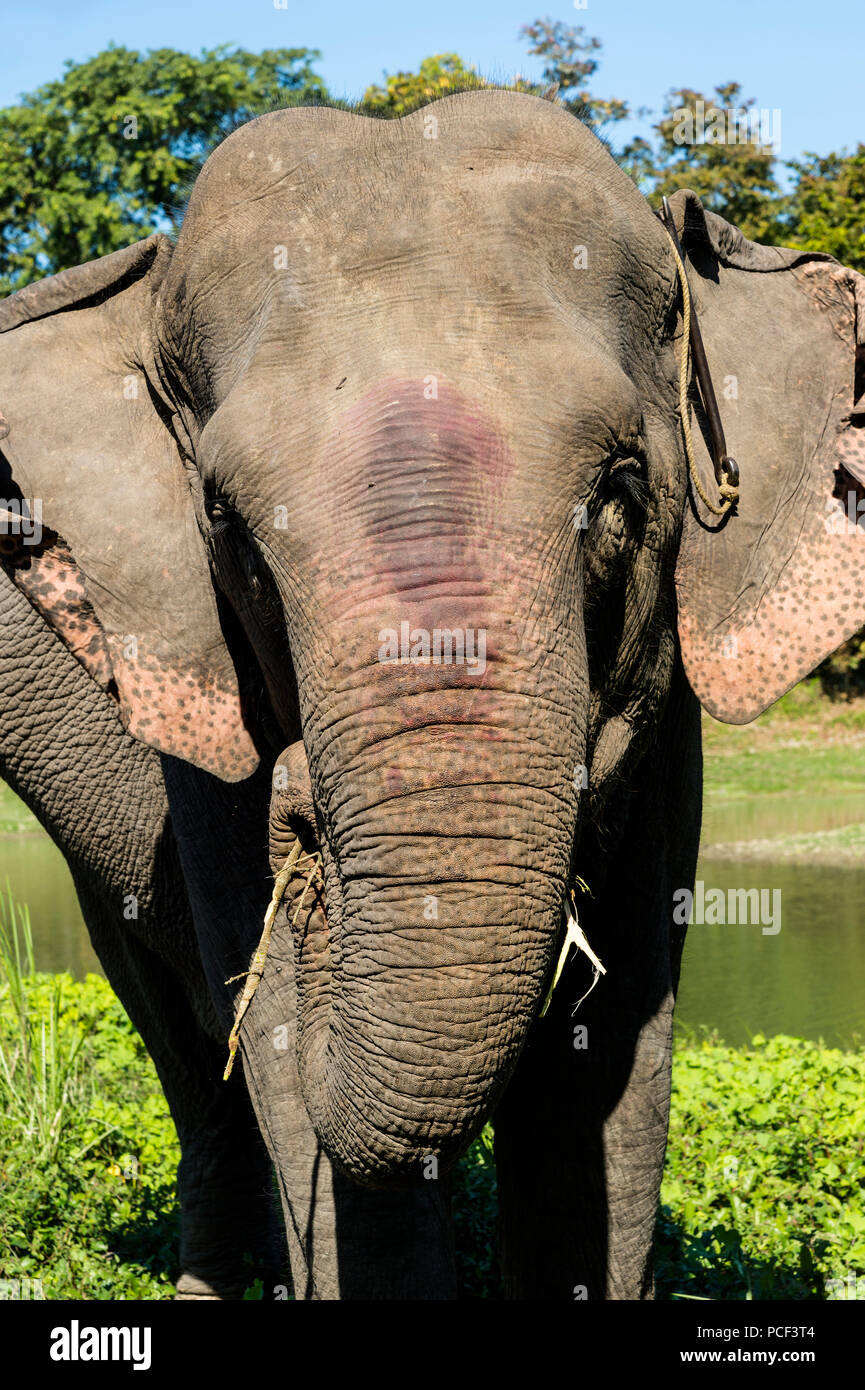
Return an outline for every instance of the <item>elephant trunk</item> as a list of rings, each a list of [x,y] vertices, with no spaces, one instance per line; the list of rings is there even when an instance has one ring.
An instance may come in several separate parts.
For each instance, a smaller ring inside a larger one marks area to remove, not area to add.
[[[560,938],[561,911],[573,847],[577,797],[575,767],[584,761],[588,690],[585,636],[579,622],[582,576],[567,511],[551,545],[543,525],[529,524],[508,439],[494,418],[443,380],[432,393],[419,377],[380,381],[340,413],[319,459],[317,478],[338,481],[338,506],[310,505],[296,530],[283,590],[312,786],[304,788],[306,832],[322,852],[324,893],[304,907],[294,928],[297,967],[299,1072],[308,1113],[327,1152],[356,1181],[380,1185],[417,1180],[430,1157],[449,1164],[480,1129],[507,1080],[540,1005]],[[271,836],[279,856],[299,800],[276,792]],[[532,507],[542,507],[540,477],[533,473]]]
[[[304,1101],[326,1152],[356,1181],[372,1185],[401,1184],[429,1174],[429,1160],[450,1164],[478,1132],[502,1091],[541,1003],[560,936],[561,906],[570,865],[576,812],[574,766],[583,756],[580,689],[548,691],[536,673],[544,664],[522,651],[519,663],[499,652],[480,687],[470,676],[414,663],[361,668],[343,677],[341,690],[314,704],[330,714],[306,719],[305,740],[314,779],[310,787],[303,744],[294,745],[282,758],[284,789],[274,792],[270,848],[278,866],[298,833],[305,848],[321,847],[324,893],[311,892],[297,915],[300,875],[288,911],[294,922],[298,999],[298,1058]]]

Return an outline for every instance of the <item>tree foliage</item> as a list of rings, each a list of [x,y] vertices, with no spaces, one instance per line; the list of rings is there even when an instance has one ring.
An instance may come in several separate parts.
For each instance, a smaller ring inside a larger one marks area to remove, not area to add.
[[[753,99],[743,99],[740,84],[731,81],[715,88],[714,96],[708,99],[701,93],[685,87],[668,93],[660,119],[655,123],[653,142],[637,136],[622,152],[622,163],[648,194],[667,195],[681,188],[691,188],[698,194],[706,207],[730,220],[749,238],[776,243],[783,206],[782,191],[775,175],[776,158],[771,146],[738,139],[712,139],[722,131],[729,136],[745,130],[749,115],[756,109]],[[744,118],[739,128],[727,116],[728,112],[741,112]],[[681,118],[682,111],[693,115],[690,125]],[[694,139],[702,130],[709,138]],[[696,114],[702,116],[702,126],[697,125]]]
[[[519,35],[527,41],[529,54],[545,59],[540,81],[534,82],[519,76],[506,85],[517,90],[537,93],[553,87],[560,101],[591,123],[597,125],[620,120],[630,113],[627,103],[616,100],[605,100],[589,95],[588,82],[599,66],[599,60],[593,55],[601,50],[600,40],[585,34],[584,26],[571,26],[546,18],[522,27]],[[367,89],[360,107],[377,114],[401,116],[439,96],[452,92],[501,84],[489,83],[454,53],[444,53],[423,60],[417,73],[401,72],[385,76],[385,87],[373,85]]]
[[[455,53],[436,54],[423,60],[417,73],[403,72],[384,76],[385,86],[372,85],[367,88],[359,109],[378,115],[397,117],[405,115],[437,97],[453,92],[487,86],[486,82]]]
[[[310,66],[320,53],[305,49],[278,49],[256,54],[240,49],[218,48],[195,56],[167,48],[141,53],[114,45],[90,60],[67,64],[64,76],[23,97],[19,105],[0,110],[0,293],[7,293],[42,275],[104,255],[179,219],[179,206],[207,151],[237,124],[293,97],[324,96],[325,86]]]
[[[787,161],[782,164],[791,177],[786,192],[778,178],[779,161],[770,143],[730,138],[735,129],[731,116],[726,117],[727,140],[711,138],[725,125],[713,119],[735,111],[748,118],[757,110],[753,99],[743,99],[740,84],[732,82],[717,86],[711,99],[690,88],[678,88],[667,95],[662,115],[653,127],[654,140],[637,137],[624,148],[619,159],[648,195],[660,196],[685,187],[693,189],[707,207],[737,225],[750,239],[831,253],[853,269],[865,270],[865,146],[861,142],[853,154],[844,151],[823,156],[808,152],[801,161]],[[701,111],[706,137],[699,141],[684,139],[681,113]]]
[[[542,76],[543,85],[557,87],[560,100],[593,125],[600,125],[625,119],[631,112],[625,101],[600,99],[590,94],[588,85],[599,66],[599,59],[592,55],[600,52],[602,45],[599,39],[585,34],[584,26],[571,26],[545,17],[521,28],[520,36],[529,42],[528,52],[545,60]]]
[[[824,157],[808,153],[801,162],[791,161],[789,165],[795,176],[795,188],[788,202],[787,217],[793,245],[828,252],[846,265],[865,273],[865,144],[859,143],[853,153],[833,153]]]

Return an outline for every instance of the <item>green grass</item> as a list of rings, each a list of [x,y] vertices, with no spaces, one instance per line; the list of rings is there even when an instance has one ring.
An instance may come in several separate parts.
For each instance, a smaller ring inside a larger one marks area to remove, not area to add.
[[[82,983],[69,976],[34,973],[27,912],[5,898],[0,899],[0,1165],[0,1278],[39,1280],[45,1299],[156,1299],[173,1297],[178,1226],[174,1184],[179,1151],[175,1130],[151,1062],[140,1039],[106,981],[92,974]]]
[[[14,902],[7,883],[6,895],[0,894],[0,969],[6,984],[11,1026],[6,1037],[0,1036],[0,1087],[6,1119],[28,1138],[37,1165],[54,1160],[80,1078],[79,1055],[85,1034],[62,1026],[63,986],[61,977],[52,977],[47,994],[43,992],[37,1001],[34,996],[35,979],[29,909]]]
[[[32,972],[26,913],[6,897],[0,900],[5,931],[0,983],[0,1279],[39,1279],[45,1299],[165,1299],[172,1298],[179,1222],[173,1182],[180,1151],[168,1110],[144,1046],[106,982],[92,974],[84,981]],[[830,1282],[865,1273],[865,1052],[839,1051],[796,1038],[756,1036],[748,1048],[728,1048],[715,1037],[677,1041],[670,1137],[657,1233],[657,1295],[669,1299],[824,1299]],[[460,1166],[453,1187],[462,1296],[492,1299],[500,1297],[495,1255],[495,1171],[489,1125]]]
[[[817,791],[830,794],[863,793],[865,781],[865,699],[847,702],[831,701],[820,694],[817,681],[806,681],[793,689],[754,723],[743,726],[724,725],[703,714],[704,780],[706,805],[717,805],[729,800],[768,795],[812,795]]]
[[[704,783],[706,804],[716,806],[725,802],[769,795],[781,797],[822,794],[839,795],[865,792],[865,742],[861,745],[808,746],[796,745],[785,748],[732,750],[724,754],[705,752]]]

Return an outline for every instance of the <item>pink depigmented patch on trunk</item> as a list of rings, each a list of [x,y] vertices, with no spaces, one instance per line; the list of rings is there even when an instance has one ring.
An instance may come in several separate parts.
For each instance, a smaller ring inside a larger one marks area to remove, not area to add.
[[[385,379],[343,408],[312,462],[313,490],[330,504],[311,520],[305,576],[319,612],[318,630],[335,666],[327,681],[332,720],[351,722],[355,711],[380,751],[371,754],[381,794],[392,797],[464,780],[479,748],[512,736],[515,693],[535,683],[544,658],[526,627],[538,586],[528,552],[503,525],[507,488],[514,474],[513,455],[502,430],[467,396],[439,378],[437,398],[427,399],[423,378]],[[396,661],[386,655],[387,633],[402,635],[425,633],[432,655],[409,661],[404,645]],[[424,766],[406,764],[407,736],[423,731]],[[444,661],[445,633],[459,634],[461,655]],[[313,676],[319,701],[326,681],[320,669]]]
[[[345,526],[346,545],[338,547],[358,580],[374,578],[374,590],[381,594],[403,594],[419,601],[427,585],[440,602],[450,584],[458,595],[472,586],[482,591],[486,577],[479,556],[482,538],[492,532],[513,465],[510,450],[500,430],[458,390],[439,379],[434,399],[423,394],[433,388],[422,380],[385,379],[343,412],[323,447],[317,469],[320,492],[336,499],[336,527]]]
[[[481,409],[456,388],[442,380],[386,378],[369,390],[356,402],[345,409],[325,448],[324,461],[348,454],[356,461],[366,458],[384,461],[390,456],[399,461],[415,455],[425,459],[439,455],[443,460],[470,460],[473,469],[486,476],[499,492],[512,467],[509,450],[500,432]]]
[[[424,395],[433,389],[428,379],[386,378],[341,412],[312,467],[318,493],[331,499],[327,517],[323,519],[319,553],[309,557],[326,622],[334,621],[353,648],[352,625],[356,636],[375,622],[377,630],[409,621],[413,629],[487,630],[487,661],[495,660],[501,625],[495,619],[504,595],[508,605],[526,559],[509,553],[502,543],[503,498],[514,467],[510,448],[502,432],[483,410],[456,388],[438,378],[435,398]],[[376,660],[377,641],[364,655],[357,650],[345,654],[363,664]],[[443,680],[456,677],[455,667],[441,666]]]

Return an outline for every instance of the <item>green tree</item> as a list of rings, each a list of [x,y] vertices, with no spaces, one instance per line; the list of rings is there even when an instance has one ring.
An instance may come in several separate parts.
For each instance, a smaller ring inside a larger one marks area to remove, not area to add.
[[[616,99],[606,100],[590,96],[588,83],[598,69],[599,59],[591,55],[600,52],[602,45],[598,38],[586,36],[584,26],[570,26],[544,17],[522,27],[519,35],[529,42],[529,54],[546,59],[542,74],[542,85],[556,87],[561,101],[594,126],[624,119],[631,113],[627,103]]]
[[[437,97],[453,92],[487,86],[472,67],[467,67],[457,54],[445,53],[430,56],[422,61],[417,73],[403,72],[384,74],[385,86],[371,85],[366,91],[360,105],[362,111],[385,116],[398,117],[405,115]]]
[[[801,162],[790,161],[788,166],[794,172],[795,184],[785,206],[785,220],[789,230],[789,244],[830,253],[844,264],[865,273],[865,144],[859,143],[855,152],[833,153],[823,157],[808,152]]]
[[[401,72],[385,76],[385,85],[368,87],[360,107],[376,114],[402,116],[441,95],[467,89],[504,85],[513,89],[537,93],[552,86],[562,103],[595,125],[622,119],[630,113],[627,104],[616,100],[607,101],[590,96],[587,85],[600,63],[593,55],[601,49],[601,40],[586,35],[583,26],[567,26],[563,22],[541,19],[521,28],[520,36],[529,42],[528,53],[546,60],[539,83],[518,76],[508,84],[489,83],[455,53],[433,55],[422,62],[417,73]]]
[[[19,105],[0,110],[0,292],[8,293],[43,275],[103,255],[179,220],[179,207],[209,149],[241,121],[293,99],[326,96],[325,86],[309,65],[321,56],[315,49],[277,49],[255,54],[241,49],[217,48],[195,56],[167,48],[141,53],[114,45],[90,60],[67,64],[64,76],[23,97]]]
[[[749,238],[778,245],[783,227],[784,199],[775,175],[776,159],[772,146],[734,137],[752,134],[746,120],[754,105],[753,99],[743,100],[739,83],[731,82],[716,86],[714,97],[707,100],[702,94],[686,87],[669,92],[661,118],[654,124],[655,141],[637,137],[622,152],[621,161],[648,195],[667,195],[680,188],[691,188],[698,194],[706,207],[733,222]],[[745,114],[738,128],[726,114],[731,111]]]

